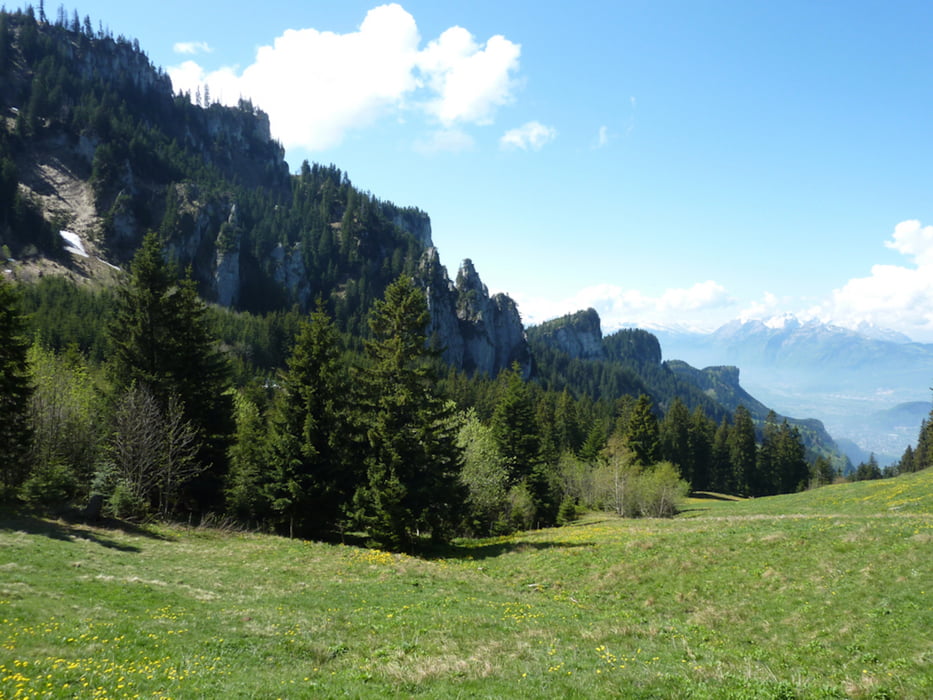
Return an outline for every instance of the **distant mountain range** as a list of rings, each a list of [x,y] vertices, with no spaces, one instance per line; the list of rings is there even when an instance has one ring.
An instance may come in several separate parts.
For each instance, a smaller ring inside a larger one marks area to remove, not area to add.
[[[902,334],[866,324],[855,330],[814,321],[802,322],[791,314],[763,320],[733,321],[708,334],[657,328],[652,331],[660,340],[666,359],[681,359],[695,366],[735,365],[741,368],[743,385],[758,398],[785,414],[819,418],[841,446],[849,444],[849,457],[856,463],[873,452],[882,464],[898,459],[907,445],[916,440],[921,421],[931,411],[930,388],[933,383],[933,345],[912,342]]]

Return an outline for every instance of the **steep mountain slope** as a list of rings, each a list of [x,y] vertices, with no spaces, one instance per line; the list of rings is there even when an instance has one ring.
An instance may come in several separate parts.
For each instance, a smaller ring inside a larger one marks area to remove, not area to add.
[[[131,258],[146,230],[159,230],[170,254],[183,269],[189,267],[203,297],[220,305],[259,312],[297,306],[308,310],[319,297],[328,304],[343,329],[356,335],[366,332],[365,312],[399,273],[419,274],[431,293],[434,328],[451,364],[493,375],[514,361],[529,366],[523,330],[514,302],[504,296],[490,297],[471,263],[465,265],[462,281],[453,286],[432,245],[430,219],[424,212],[384,202],[356,188],[337,167],[304,163],[296,176],[290,175],[281,145],[271,138],[267,115],[246,101],[231,109],[215,104],[193,105],[188,95],[174,95],[169,77],[151,65],[136,43],[82,26],[40,22],[30,11],[0,14],[0,204],[8,205],[0,221],[0,245],[15,262],[12,274],[23,279],[50,272],[105,283]],[[65,230],[84,254],[66,251],[57,232]]]

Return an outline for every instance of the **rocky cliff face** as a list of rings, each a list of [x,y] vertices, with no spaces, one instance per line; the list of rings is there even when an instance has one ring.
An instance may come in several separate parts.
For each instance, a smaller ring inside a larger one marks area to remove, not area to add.
[[[14,160],[18,192],[35,205],[38,215],[75,234],[89,253],[77,263],[55,249],[56,236],[39,252],[25,234],[15,242],[41,265],[60,265],[64,274],[108,275],[131,260],[145,231],[159,231],[169,257],[192,274],[205,300],[260,312],[295,304],[308,310],[316,296],[332,300],[346,323],[359,324],[368,306],[395,276],[423,254],[421,274],[432,314],[432,331],[449,363],[468,371],[494,375],[516,361],[530,374],[530,355],[516,304],[505,295],[490,296],[470,261],[465,261],[454,285],[433,247],[431,221],[426,213],[414,207],[399,207],[359,191],[337,167],[303,164],[300,176],[291,177],[281,145],[272,138],[268,116],[243,99],[235,107],[192,103],[189,95],[175,95],[169,77],[150,62],[137,43],[92,30],[37,21],[31,13],[3,13],[8,25],[7,67],[0,83],[0,126],[19,135],[16,148],[0,139],[0,161]]]
[[[431,313],[430,332],[441,349],[445,361],[470,373],[483,373],[494,376],[517,361],[526,377],[530,374],[531,357],[517,305],[511,298],[503,294],[490,295],[470,260],[464,260],[458,273],[456,284],[450,282],[446,269],[440,263],[436,249],[430,247],[422,258],[420,268],[421,281],[425,288]]]
[[[543,323],[534,330],[535,339],[575,359],[604,359],[606,355],[603,345],[600,317],[593,308],[585,310]]]
[[[427,213],[415,208],[400,208],[391,203],[383,203],[382,208],[383,213],[389,221],[398,228],[409,233],[426,249],[433,247],[431,223],[430,218]]]

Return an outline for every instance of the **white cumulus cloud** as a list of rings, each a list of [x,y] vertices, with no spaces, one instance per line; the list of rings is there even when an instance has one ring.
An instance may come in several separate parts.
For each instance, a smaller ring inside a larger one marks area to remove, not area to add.
[[[557,134],[556,129],[544,125],[536,121],[531,121],[517,128],[508,131],[500,138],[500,144],[504,149],[539,150],[545,145],[556,138]]]
[[[918,220],[900,222],[895,228],[891,240],[885,242],[885,246],[899,252],[911,260],[912,265],[874,265],[867,277],[850,279],[845,285],[833,291],[829,299],[813,311],[822,318],[841,325],[854,328],[865,322],[897,330],[919,340],[933,340],[933,226],[923,226]]]
[[[896,225],[891,241],[885,241],[885,246],[912,258],[917,265],[924,266],[933,264],[933,226],[923,226],[919,220],[907,220]]]
[[[286,146],[322,150],[336,146],[353,130],[364,128],[385,117],[402,115],[418,108],[443,129],[423,143],[435,142],[435,150],[463,150],[467,142],[458,126],[490,123],[497,108],[512,100],[516,84],[513,75],[519,68],[520,45],[495,35],[482,45],[465,29],[453,26],[420,50],[421,39],[414,17],[396,3],[370,9],[357,31],[342,34],[314,29],[288,29],[270,45],[260,47],[252,64],[241,70],[232,66],[209,72],[192,60],[167,69],[176,90],[194,93],[208,84],[212,99],[230,105],[245,97],[269,114],[273,135]]]
[[[511,74],[518,69],[520,46],[499,35],[491,37],[484,47],[477,44],[472,34],[461,27],[454,27],[445,31],[437,40],[431,41],[418,58],[418,66],[428,86],[437,95],[427,103],[429,111],[446,125],[461,121],[483,124],[491,123],[494,109],[511,101],[515,82]]]

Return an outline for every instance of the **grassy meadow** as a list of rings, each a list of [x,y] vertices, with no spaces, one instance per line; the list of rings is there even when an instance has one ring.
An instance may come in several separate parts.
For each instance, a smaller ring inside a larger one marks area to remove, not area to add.
[[[112,528],[12,516],[0,517],[0,698],[113,698],[552,697],[565,698],[933,698],[933,469],[895,479],[833,486],[801,494],[746,501],[691,500],[674,520],[625,520],[594,513],[567,527],[466,543],[419,558],[373,550],[218,530],[163,526]]]

